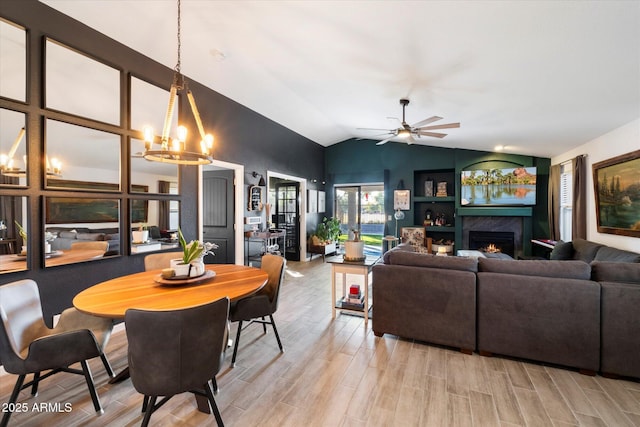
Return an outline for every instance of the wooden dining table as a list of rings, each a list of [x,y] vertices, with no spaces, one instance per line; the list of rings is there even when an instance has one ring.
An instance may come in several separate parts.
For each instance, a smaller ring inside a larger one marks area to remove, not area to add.
[[[102,258],[105,251],[92,249],[76,249],[72,250],[68,250],[59,250],[55,251],[50,254],[45,254],[45,266],[49,267],[73,263],[88,261]],[[7,272],[27,270],[27,259],[26,255],[18,254],[10,254],[6,255],[0,255],[0,272]]]
[[[133,308],[147,310],[173,310],[189,308],[209,303],[227,296],[232,301],[255,293],[265,285],[268,279],[267,272],[254,267],[230,264],[208,264],[205,269],[216,274],[203,282],[183,285],[178,282],[163,284],[159,283],[161,270],[151,270],[119,277],[97,284],[82,291],[74,297],[73,304],[79,311],[96,316],[123,320],[126,310]]]
[[[81,292],[74,297],[73,304],[79,311],[96,316],[117,319],[123,319],[126,311],[131,308],[157,311],[184,309],[210,303],[226,296],[232,301],[254,294],[267,283],[268,274],[260,269],[243,265],[223,264],[206,264],[206,270],[215,273],[215,276],[198,283],[182,285],[161,280],[161,270],[152,270],[119,277],[97,284]],[[196,400],[200,411],[208,413],[210,409],[206,399],[196,395]],[[116,383],[129,377],[129,372],[127,367],[109,382]]]

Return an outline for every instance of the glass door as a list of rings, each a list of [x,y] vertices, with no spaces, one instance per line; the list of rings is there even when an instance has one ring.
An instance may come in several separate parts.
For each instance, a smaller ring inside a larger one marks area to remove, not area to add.
[[[276,224],[278,229],[284,229],[286,233],[285,240],[285,257],[287,260],[300,261],[300,252],[299,235],[300,231],[299,218],[299,194],[300,184],[296,182],[291,183],[280,183],[276,184]]]
[[[365,255],[380,255],[382,250],[382,240],[384,233],[385,216],[384,211],[384,186],[380,184],[368,184],[366,185],[336,186],[335,191],[334,216],[340,220],[342,234],[340,238],[341,241],[353,238],[352,229],[360,230],[361,238],[365,243]]]

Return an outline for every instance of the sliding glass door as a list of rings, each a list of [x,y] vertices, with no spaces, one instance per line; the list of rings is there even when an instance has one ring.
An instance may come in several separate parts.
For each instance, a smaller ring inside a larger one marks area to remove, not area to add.
[[[372,255],[381,254],[385,220],[384,207],[384,186],[380,184],[362,184],[364,185],[335,186],[334,216],[340,220],[342,235],[340,239],[342,241],[353,238],[352,230],[361,230],[361,239],[365,241],[365,253]]]

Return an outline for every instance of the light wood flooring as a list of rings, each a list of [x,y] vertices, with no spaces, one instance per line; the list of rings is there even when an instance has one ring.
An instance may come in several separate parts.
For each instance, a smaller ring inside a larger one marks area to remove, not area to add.
[[[331,319],[330,298],[330,265],[316,259],[308,263],[289,262],[276,319],[286,353],[279,353],[273,332],[263,336],[260,325],[253,325],[244,332],[236,368],[229,368],[231,350],[218,377],[220,391],[216,398],[227,426],[554,426],[640,426],[640,382],[584,376],[571,370],[495,357],[489,358],[388,336],[375,338],[370,325],[365,330],[362,318],[344,314]],[[92,360],[91,365],[104,411],[102,416],[95,415],[83,377],[62,373],[43,381],[36,399],[23,390],[19,402],[28,403],[29,411],[13,415],[9,426],[136,426],[141,423],[141,397],[128,380],[111,386],[99,360]],[[198,412],[191,394],[183,394],[173,398],[152,417],[152,426],[188,426],[215,425],[215,417]],[[116,372],[126,365],[126,337],[121,327],[110,340],[107,352]],[[72,409],[67,414],[33,410],[33,403],[70,404]],[[0,377],[0,402],[6,403],[16,377],[5,374]]]

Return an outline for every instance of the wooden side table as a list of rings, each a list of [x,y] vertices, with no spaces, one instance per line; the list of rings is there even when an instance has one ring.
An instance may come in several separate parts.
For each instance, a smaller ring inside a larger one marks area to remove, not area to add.
[[[380,258],[376,256],[366,257],[364,261],[355,262],[347,261],[341,256],[336,256],[327,258],[327,262],[331,264],[332,308],[332,318],[336,318],[336,310],[352,311],[357,312],[363,312],[364,316],[364,322],[366,328],[369,315],[369,281],[368,277],[373,267]],[[364,282],[364,305],[362,309],[358,309],[337,307],[336,290],[336,274],[342,274],[342,297],[345,297],[347,293],[347,274],[363,276]]]

